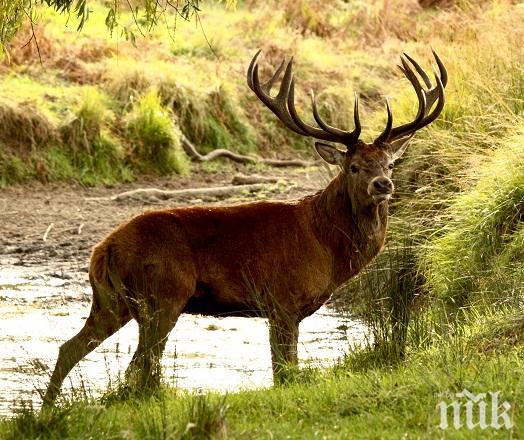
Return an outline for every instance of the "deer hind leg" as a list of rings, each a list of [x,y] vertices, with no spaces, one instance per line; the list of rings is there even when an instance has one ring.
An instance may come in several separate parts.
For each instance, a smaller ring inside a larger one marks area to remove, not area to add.
[[[161,375],[161,358],[170,332],[176,323],[181,310],[166,309],[162,308],[153,312],[148,316],[141,316],[137,319],[139,327],[139,338],[138,345],[131,362],[126,372],[126,377],[129,385],[140,390],[153,389],[157,388],[160,383]]]
[[[56,398],[60,390],[62,384],[68,374],[78,362],[102,343],[106,339],[112,335],[127,323],[131,318],[128,309],[125,304],[115,300],[102,301],[99,294],[93,284],[94,297],[90,313],[83,327],[76,335],[66,342],[60,348],[56,365],[51,377],[50,383],[43,400],[44,406],[50,405]]]
[[[299,321],[294,317],[286,316],[285,319],[273,318],[269,318],[269,325],[270,343],[272,358],[272,364],[274,383],[278,385],[287,381],[292,370],[298,366],[298,357],[297,350],[299,330]]]
[[[148,284],[142,283],[141,287],[146,294],[140,296],[133,309],[133,315],[139,325],[139,339],[136,351],[126,372],[128,385],[139,390],[153,390],[159,386],[162,374],[161,365],[161,358],[170,333],[195,289],[194,277],[189,273],[185,273],[179,268],[179,277],[174,284],[154,280],[162,280],[160,274],[169,273],[165,268],[155,271],[150,269]],[[159,274],[158,278],[154,275]],[[173,292],[177,292],[174,296]]]

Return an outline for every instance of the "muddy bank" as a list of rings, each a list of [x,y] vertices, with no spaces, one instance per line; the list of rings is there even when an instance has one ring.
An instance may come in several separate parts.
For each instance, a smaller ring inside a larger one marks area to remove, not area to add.
[[[87,188],[76,185],[56,184],[48,185],[34,184],[0,189],[0,258],[8,257],[13,264],[23,266],[40,265],[43,261],[47,264],[57,262],[75,262],[81,270],[86,270],[90,249],[117,225],[146,210],[205,203],[235,203],[263,198],[287,199],[300,197],[321,188],[327,178],[320,169],[303,169],[262,171],[247,167],[238,166],[221,172],[208,172],[204,169],[196,171],[193,175],[174,179],[154,179],[108,187]],[[230,199],[190,199],[179,201],[154,199],[147,201],[136,199],[127,199],[121,202],[109,200],[112,195],[138,188],[152,187],[166,190],[222,186],[230,184],[233,176],[238,173],[249,174],[270,174],[282,179],[284,183],[255,194],[246,194]]]

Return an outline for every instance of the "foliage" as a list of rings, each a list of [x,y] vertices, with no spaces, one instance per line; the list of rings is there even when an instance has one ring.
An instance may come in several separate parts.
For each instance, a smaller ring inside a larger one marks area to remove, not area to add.
[[[200,0],[179,0],[162,4],[155,0],[145,0],[125,3],[118,0],[111,0],[104,3],[106,13],[104,22],[109,33],[118,32],[127,39],[135,42],[137,34],[144,35],[151,32],[159,23],[164,23],[168,20],[173,20],[171,25],[175,30],[177,17],[190,22],[193,18],[199,24]],[[77,21],[77,31],[82,30],[88,21],[92,11],[91,6],[96,1],[82,0],[39,0],[35,1],[23,0],[5,0],[0,6],[0,49],[19,31],[23,17],[28,17],[33,23],[36,19],[36,13],[40,5],[45,5],[60,14],[69,17],[74,14]],[[122,9],[132,16],[133,20],[131,25],[123,18]],[[236,0],[227,0],[227,4],[232,7],[236,4]],[[32,38],[36,38],[34,32]]]
[[[12,0],[10,1],[4,1],[0,3],[0,56],[3,51],[5,42],[10,41],[21,26],[25,11],[28,4],[27,0]]]

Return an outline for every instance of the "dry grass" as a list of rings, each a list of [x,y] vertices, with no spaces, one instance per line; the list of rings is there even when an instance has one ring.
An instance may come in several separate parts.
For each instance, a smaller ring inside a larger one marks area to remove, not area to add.
[[[52,123],[44,116],[33,105],[23,103],[16,106],[0,101],[0,140],[4,146],[14,151],[22,151],[29,152],[34,149],[41,147],[56,137],[56,130]]]

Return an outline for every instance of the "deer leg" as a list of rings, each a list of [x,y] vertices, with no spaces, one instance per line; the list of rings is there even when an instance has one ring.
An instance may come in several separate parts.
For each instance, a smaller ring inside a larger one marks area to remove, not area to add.
[[[128,383],[134,387],[141,390],[157,388],[160,384],[161,374],[161,358],[170,332],[175,325],[178,318],[182,311],[183,307],[175,307],[171,306],[167,308],[163,308],[148,314],[142,314],[138,320],[139,328],[139,339],[138,346],[126,373]]]
[[[55,368],[52,374],[49,386],[43,399],[44,406],[48,406],[54,402],[67,375],[78,362],[127,323],[131,318],[127,309],[123,307],[114,312],[111,308],[105,307],[100,307],[98,303],[94,301],[92,305],[90,314],[85,323],[83,328],[72,338],[63,344],[59,349],[59,353]]]
[[[272,357],[273,376],[275,384],[280,384],[286,381],[291,368],[296,367],[298,363],[297,347],[298,343],[299,325],[298,320],[291,317],[286,317],[286,319],[269,319],[270,344]]]

